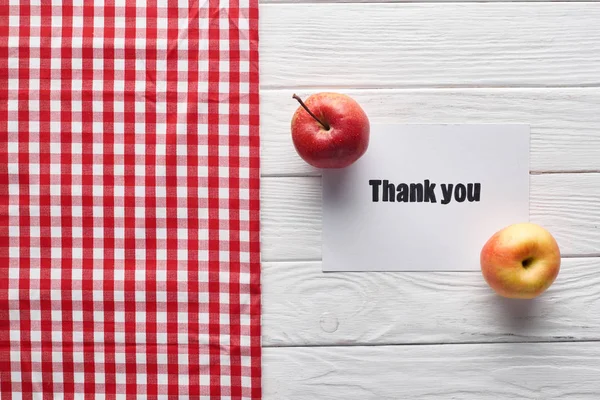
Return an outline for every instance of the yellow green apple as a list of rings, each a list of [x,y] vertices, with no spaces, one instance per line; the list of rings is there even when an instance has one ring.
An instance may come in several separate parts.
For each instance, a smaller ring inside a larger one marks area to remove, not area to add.
[[[481,270],[484,278],[490,287],[499,295],[510,298],[530,299],[538,296],[550,287],[559,273],[561,258],[559,247],[555,239],[549,231],[535,223],[516,223],[508,226],[493,234],[482,248],[480,256]]]

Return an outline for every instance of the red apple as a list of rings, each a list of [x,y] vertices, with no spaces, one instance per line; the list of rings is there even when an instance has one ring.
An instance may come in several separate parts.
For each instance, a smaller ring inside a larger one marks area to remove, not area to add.
[[[547,230],[540,226],[532,223],[520,223],[507,226],[493,235],[483,247],[480,256],[481,269],[485,280],[494,291],[502,296],[512,298],[530,299],[538,296],[552,285],[559,272],[561,260],[560,250],[555,239]]]
[[[296,150],[302,159],[312,166],[319,168],[342,168],[350,165],[360,158],[366,151],[368,146],[370,133],[370,125],[367,115],[356,101],[347,95],[336,93],[325,92],[312,95],[303,102],[297,95],[292,96],[301,103],[292,118],[291,125],[292,139]]]

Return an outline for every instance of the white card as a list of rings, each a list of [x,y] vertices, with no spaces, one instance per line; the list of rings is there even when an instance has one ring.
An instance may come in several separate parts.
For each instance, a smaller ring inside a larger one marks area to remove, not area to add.
[[[529,221],[529,127],[524,125],[372,125],[368,150],[356,163],[344,169],[323,170],[323,271],[461,271],[478,270],[481,248],[493,233],[510,224]]]

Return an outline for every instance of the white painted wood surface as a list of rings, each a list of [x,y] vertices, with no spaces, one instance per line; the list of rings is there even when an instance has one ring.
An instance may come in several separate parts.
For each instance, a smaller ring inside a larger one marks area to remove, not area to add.
[[[290,119],[299,104],[290,97],[295,92],[303,97],[322,90],[342,91],[356,99],[367,113],[372,123],[525,123],[531,126],[531,140],[530,169],[536,172],[559,171],[572,172],[593,170],[600,171],[600,90],[595,88],[438,89],[380,90],[365,90],[326,88],[316,89],[299,89],[291,88],[276,90],[262,90],[261,95],[262,174],[267,176],[280,175],[318,175],[319,171],[302,161],[293,148],[290,133]],[[600,67],[597,75],[600,79]]]
[[[433,343],[528,342],[545,341],[600,340],[600,258],[565,258],[562,262],[559,278],[544,295],[532,301],[504,299],[491,293],[479,272],[448,273],[444,272],[378,273],[321,273],[321,262],[263,263],[263,344],[267,346],[342,346]]]
[[[263,313],[263,379],[265,400],[368,399],[600,399],[600,126],[600,3],[588,2],[447,3],[443,0],[378,0],[373,4],[344,4],[371,0],[263,0],[260,10],[261,92],[261,210]],[[494,295],[477,272],[445,273],[321,273],[321,213],[320,172],[304,163],[293,149],[288,125],[297,104],[290,98],[294,92],[304,96],[325,90],[345,92],[358,100],[374,123],[527,123],[531,125],[531,220],[547,227],[557,238],[565,257],[556,284],[534,301],[507,300]]]
[[[327,3],[384,3],[381,0],[261,0],[262,4],[309,4],[318,3],[316,4]],[[456,3],[456,0],[387,0],[385,3]],[[501,2],[505,0],[464,0],[460,2]],[[540,2],[555,1],[557,0],[514,0],[514,2]],[[597,1],[599,0],[562,0],[565,2],[582,2]]]
[[[265,348],[263,357],[264,399],[309,400],[358,399],[362,400],[439,399],[479,400],[494,399],[542,399],[597,400],[600,392],[600,348],[596,343],[520,343],[460,345],[336,347],[292,348]]]
[[[265,88],[289,87],[388,88],[426,87],[597,86],[600,82],[600,3],[455,3],[451,4],[377,4],[265,5],[261,7],[261,85]]]

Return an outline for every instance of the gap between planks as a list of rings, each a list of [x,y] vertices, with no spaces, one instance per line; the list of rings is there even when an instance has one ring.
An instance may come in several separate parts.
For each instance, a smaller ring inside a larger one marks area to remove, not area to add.
[[[317,170],[313,173],[304,173],[292,174],[288,173],[284,174],[274,173],[261,173],[261,178],[305,178],[320,177],[322,176]],[[589,170],[575,170],[571,171],[551,170],[543,171],[545,170],[536,170],[530,171],[530,175],[562,174],[600,174],[600,170],[591,169]]]
[[[561,85],[551,84],[553,85],[529,85],[525,84],[521,85],[512,85],[508,84],[498,85],[447,85],[431,86],[416,85],[413,87],[406,87],[398,84],[399,88],[392,85],[381,86],[363,85],[339,85],[327,86],[301,85],[295,86],[281,85],[263,85],[259,88],[261,92],[273,92],[290,91],[290,100],[294,90],[304,91],[329,90],[339,89],[350,90],[354,92],[362,92],[360,91],[370,92],[375,90],[383,92],[394,92],[404,90],[414,92],[437,92],[441,90],[453,91],[457,89],[474,90],[519,91],[525,89],[529,89],[541,91],[564,91],[564,89],[583,90],[600,87],[600,83],[596,84],[583,84],[579,85],[575,84]]]
[[[563,171],[559,170],[535,171],[530,171],[530,175],[534,175],[555,174],[587,174],[600,173],[600,170],[590,169],[588,170],[581,170]]]
[[[483,345],[517,344],[548,343],[599,343],[600,339],[575,339],[567,337],[559,336],[548,339],[534,340],[513,341],[499,340],[491,342],[487,341],[446,342],[398,343],[382,343],[338,344],[334,345],[322,344],[301,344],[282,345],[262,344],[261,347],[266,348],[338,348],[361,347],[409,347],[442,346]]]
[[[262,263],[279,263],[283,264],[288,263],[301,263],[322,262],[322,259],[310,258],[305,259],[281,259],[263,260]],[[575,259],[579,259],[596,258],[600,257],[600,253],[591,253],[587,254],[561,254],[561,258]],[[349,274],[355,273],[356,274],[365,273],[365,271],[350,271],[336,272],[330,271],[332,272],[322,272],[325,274],[336,274],[340,273]],[[447,271],[445,272],[458,273],[472,273],[475,271]],[[377,273],[385,272],[390,273],[394,273],[394,271],[372,271]],[[396,271],[396,273],[411,272],[411,273],[420,271]],[[439,271],[429,271],[433,273],[441,271]],[[424,272],[429,272],[427,271],[421,271]]]
[[[563,85],[557,84],[548,85],[542,84],[509,84],[497,85],[455,84],[447,85],[425,84],[407,84],[397,85],[393,84],[384,86],[364,85],[344,85],[338,84],[330,86],[298,85],[293,86],[281,85],[261,85],[260,91],[300,90],[304,91],[315,90],[313,91],[334,90],[405,90],[433,90],[480,89],[507,90],[530,89],[579,89],[600,88],[600,82],[595,83],[579,84],[567,84]],[[345,4],[343,3],[325,3],[326,4]],[[349,4],[361,4],[359,3],[346,3]],[[543,3],[546,1],[540,1],[537,3]],[[296,5],[299,3],[288,3]],[[467,4],[473,4],[472,1]],[[371,3],[362,3],[365,4],[373,4]],[[496,1],[492,3],[498,4]],[[325,4],[323,3],[316,3],[317,4]]]
[[[394,0],[386,1],[378,0],[374,1],[364,0],[358,0],[354,1],[350,0],[343,0],[335,1],[325,0],[321,1],[317,0],[268,0],[266,1],[260,0],[260,6],[285,5],[321,5],[325,4],[330,5],[338,4],[342,5],[355,4],[371,4],[375,5],[398,4],[414,4],[425,3],[448,4],[455,4],[459,5],[463,4],[484,3],[550,3],[594,3],[598,1],[580,0],[568,0],[564,1],[544,0],[472,0],[458,1],[436,0]]]

